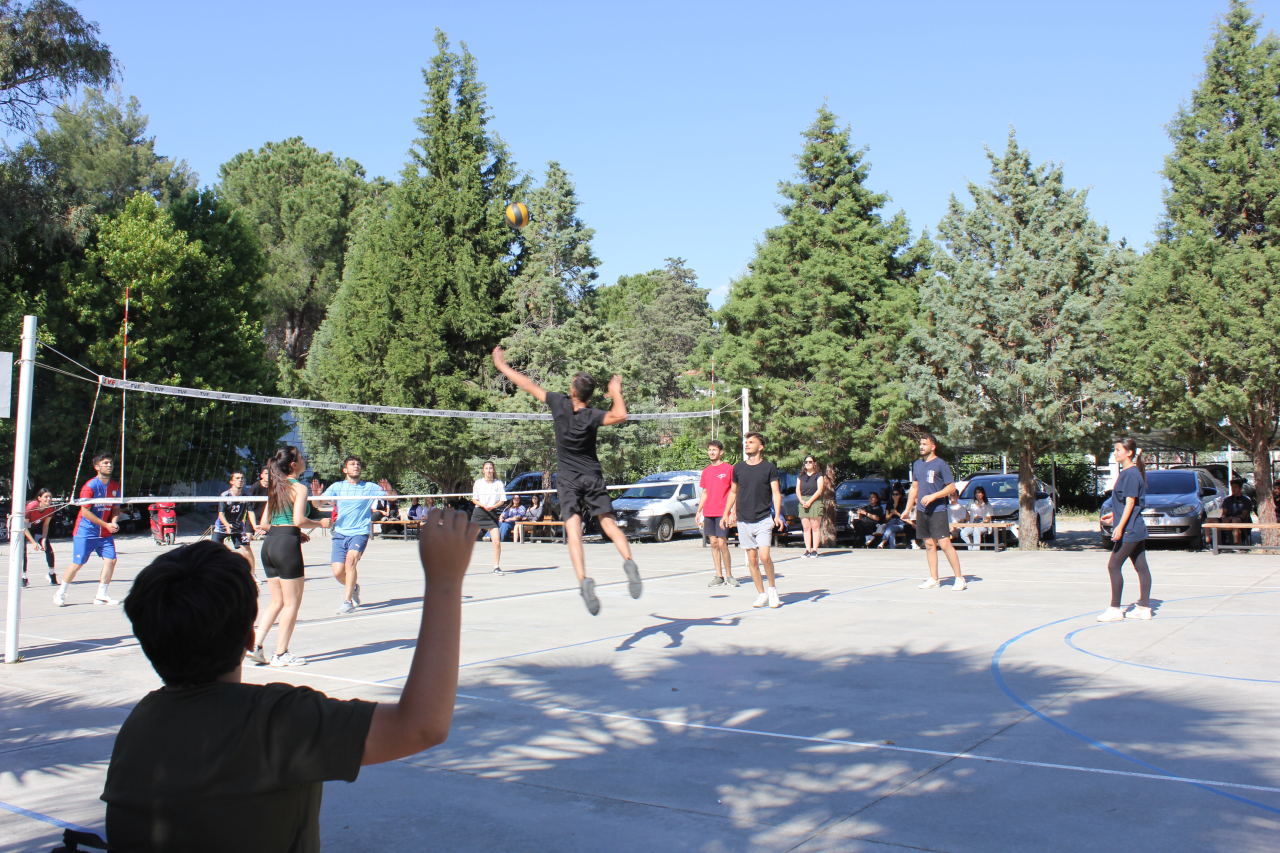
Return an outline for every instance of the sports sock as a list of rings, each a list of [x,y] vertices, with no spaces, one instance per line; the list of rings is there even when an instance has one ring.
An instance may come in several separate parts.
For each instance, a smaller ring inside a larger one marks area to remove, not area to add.
[[[59,595],[65,595],[67,591],[67,582],[64,580],[60,585],[59,591]]]
[[[107,583],[100,583],[98,587],[97,598],[108,598],[108,590],[109,582]]]

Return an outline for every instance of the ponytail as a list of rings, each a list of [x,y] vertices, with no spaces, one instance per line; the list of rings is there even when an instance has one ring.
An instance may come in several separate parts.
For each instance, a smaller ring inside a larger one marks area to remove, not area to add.
[[[289,481],[294,463],[298,461],[301,454],[297,447],[289,445],[276,452],[267,464],[268,472],[268,497],[266,515],[268,520],[277,512],[289,511],[291,518],[294,501],[294,491]]]
[[[1133,459],[1145,484],[1146,480],[1145,475],[1145,464],[1141,456],[1141,449],[1132,437],[1121,439],[1118,443],[1125,447],[1126,450],[1131,453]]]

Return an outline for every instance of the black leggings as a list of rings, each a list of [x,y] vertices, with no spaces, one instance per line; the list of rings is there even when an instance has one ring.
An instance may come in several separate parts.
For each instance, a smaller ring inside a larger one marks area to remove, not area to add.
[[[51,539],[39,533],[32,533],[38,546],[44,553],[47,564],[49,570],[53,570],[55,565]]]
[[[1144,607],[1150,607],[1149,600],[1152,580],[1145,554],[1146,540],[1132,542],[1113,542],[1113,550],[1108,563],[1112,594],[1111,599],[1111,607],[1120,607],[1123,588],[1122,568],[1126,560],[1131,560],[1139,579],[1140,595],[1137,604]]]
[[[264,572],[270,578],[274,578],[291,580],[304,578],[304,563],[301,548],[300,529],[295,526],[271,526],[263,543],[261,551]]]

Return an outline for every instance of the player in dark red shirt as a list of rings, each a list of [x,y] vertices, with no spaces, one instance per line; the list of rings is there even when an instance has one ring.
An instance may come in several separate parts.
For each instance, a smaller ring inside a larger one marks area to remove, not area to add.
[[[55,561],[51,542],[48,535],[51,517],[57,510],[52,504],[51,491],[45,488],[39,491],[35,500],[26,504],[25,511],[27,526],[24,532],[27,540],[39,550],[44,552],[47,565],[50,585],[54,585],[58,583],[54,569]],[[29,585],[24,561],[23,587]],[[33,532],[38,525],[38,531]]]

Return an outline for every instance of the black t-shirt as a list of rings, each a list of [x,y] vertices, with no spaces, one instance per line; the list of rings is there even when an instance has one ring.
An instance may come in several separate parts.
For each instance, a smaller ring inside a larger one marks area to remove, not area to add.
[[[801,496],[807,498],[813,496],[817,490],[817,481],[822,476],[821,472],[816,472],[811,475],[801,471],[798,476]]]
[[[744,461],[733,466],[733,482],[738,486],[735,508],[735,512],[738,522],[755,523],[769,518],[773,506],[771,483],[779,481],[780,477],[776,465],[765,460],[753,466]]]
[[[606,412],[592,407],[585,407],[575,412],[572,399],[568,396],[557,392],[547,392],[546,401],[552,412],[558,461],[558,473],[559,478],[581,476],[603,477],[596,450],[597,430],[602,425]]]
[[[865,518],[877,524],[884,523],[885,519],[885,505],[882,503],[874,506],[870,504],[862,508],[865,513]]]
[[[1224,499],[1222,505],[1222,517],[1241,518],[1247,521],[1252,520],[1252,500],[1243,494],[1238,496],[1232,495]]]
[[[219,533],[240,532],[243,528],[243,519],[250,506],[241,500],[241,496],[233,495],[229,489],[220,494],[229,500],[218,503],[218,510],[220,517],[215,521],[214,530]],[[225,529],[222,523],[222,518],[225,518],[230,526],[230,529]]]
[[[310,853],[320,850],[319,816],[324,781],[357,779],[375,703],[333,699],[309,688],[277,683],[265,685],[218,682],[182,690],[157,690],[144,697],[127,717],[115,740],[102,799],[106,804],[106,829],[113,851],[160,853]]]

